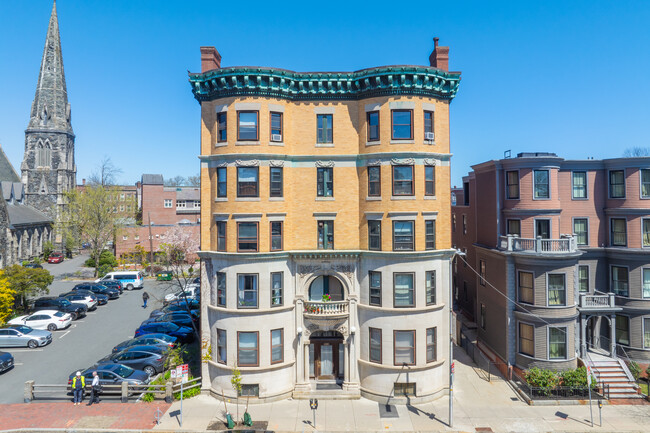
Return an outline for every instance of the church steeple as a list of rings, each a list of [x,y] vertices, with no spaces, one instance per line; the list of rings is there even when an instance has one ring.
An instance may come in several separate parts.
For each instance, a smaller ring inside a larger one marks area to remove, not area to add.
[[[63,130],[70,133],[72,132],[70,107],[68,101],[61,46],[56,5],[56,0],[54,0],[44,48],[35,96],[32,106],[28,129],[54,129]]]

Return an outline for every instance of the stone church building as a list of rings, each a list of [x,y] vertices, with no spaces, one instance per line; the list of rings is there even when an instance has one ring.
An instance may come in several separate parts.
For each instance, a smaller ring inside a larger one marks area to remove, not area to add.
[[[53,224],[64,204],[64,193],[76,186],[76,166],[74,160],[74,134],[71,124],[71,108],[68,102],[56,6],[54,1],[29,121],[25,134],[25,150],[20,178],[0,148],[0,184],[4,199],[0,205],[0,266],[4,267],[34,258],[42,253],[44,241],[57,241],[53,230]]]

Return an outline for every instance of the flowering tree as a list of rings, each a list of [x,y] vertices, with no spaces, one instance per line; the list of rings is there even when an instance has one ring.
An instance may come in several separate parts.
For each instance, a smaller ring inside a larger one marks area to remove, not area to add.
[[[164,234],[165,242],[159,246],[164,254],[165,259],[168,268],[173,274],[171,289],[180,290],[188,312],[189,314],[190,310],[187,295],[184,289],[196,279],[199,275],[199,269],[195,267],[197,258],[197,253],[200,247],[198,235],[191,227],[176,225]],[[198,331],[193,323],[192,323],[197,339],[200,338]]]

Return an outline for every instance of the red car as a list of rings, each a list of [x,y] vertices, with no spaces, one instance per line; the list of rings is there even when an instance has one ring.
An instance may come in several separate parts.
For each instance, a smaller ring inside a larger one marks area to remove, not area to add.
[[[64,259],[64,255],[61,253],[55,253],[57,252],[49,254],[48,263],[61,263]]]

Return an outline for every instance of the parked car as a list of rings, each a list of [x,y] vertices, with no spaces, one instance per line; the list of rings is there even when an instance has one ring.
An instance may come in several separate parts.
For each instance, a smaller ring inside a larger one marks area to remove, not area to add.
[[[64,256],[62,253],[54,252],[50,254],[48,258],[48,263],[60,263],[64,261]]]
[[[85,304],[73,303],[68,299],[60,297],[42,297],[35,300],[32,307],[32,311],[52,310],[56,310],[70,314],[73,320],[86,316],[87,311],[87,307]]]
[[[42,265],[35,263],[29,263],[24,265],[25,268],[41,269],[43,268]]]
[[[110,299],[118,299],[120,294],[119,290],[113,288],[109,288],[99,284],[93,283],[81,283],[83,284],[78,284],[73,287],[72,291],[80,291],[78,290],[88,291],[97,294],[106,295]]]
[[[89,311],[94,311],[97,307],[98,302],[96,297],[93,293],[89,292],[86,293],[77,291],[73,292],[75,291],[62,294],[61,296],[69,300],[70,302],[79,303],[86,305]]]
[[[6,352],[0,351],[0,373],[2,373],[10,369],[14,366],[14,358],[10,353]]]
[[[181,326],[192,328],[193,322],[196,326],[198,319],[183,311],[175,311],[173,312],[168,312],[161,315],[149,318],[142,322],[142,326],[149,323],[160,322],[169,322]]]
[[[143,288],[143,276],[141,272],[135,271],[117,271],[115,272],[110,272],[100,279],[95,280],[96,283],[102,283],[108,280],[116,280],[120,281],[127,290],[139,289]]]
[[[92,383],[93,371],[97,371],[100,385],[118,385],[124,382],[134,385],[143,385],[149,383],[149,375],[143,371],[136,370],[125,365],[110,363],[98,364],[84,370],[76,370],[69,375],[68,388],[70,390],[72,384],[72,380],[76,374],[76,371],[80,371],[85,378],[86,385]]]
[[[200,310],[200,300],[194,299],[187,299],[187,302],[183,299],[171,302],[162,308],[154,310],[150,313],[150,316],[163,314],[164,312],[171,311],[187,311],[188,307],[189,307],[190,312],[196,312],[197,314]]]
[[[180,342],[187,343],[192,342],[194,338],[193,329],[186,327],[182,327],[169,322],[155,322],[140,326],[135,332],[135,337],[151,333],[161,333],[176,337]]]
[[[123,350],[128,347],[141,345],[156,346],[163,348],[171,349],[175,347],[177,340],[175,337],[164,334],[143,334],[145,335],[121,342],[112,349],[112,354]]]
[[[145,372],[150,376],[163,371],[165,362],[167,358],[168,347],[162,348],[158,346],[140,345],[142,346],[132,346],[116,353],[112,353],[98,361],[98,363],[115,363],[125,365],[137,370],[141,370]]]
[[[70,314],[54,310],[42,310],[29,315],[25,315],[17,317],[9,321],[8,324],[13,325],[25,325],[34,329],[47,330],[52,332],[59,329],[64,329],[71,325],[72,319]]]
[[[122,283],[118,280],[103,280],[100,284],[106,287],[113,288],[118,290],[120,295],[123,294],[124,287],[123,287]]]
[[[178,300],[184,300],[184,297],[187,297],[189,299],[194,299],[198,294],[200,297],[200,287],[194,286],[189,286],[184,290],[169,294],[165,295],[164,304],[166,304]]]
[[[31,327],[23,325],[5,325],[0,330],[0,347],[21,346],[25,346],[31,348],[48,345],[52,340],[52,333],[48,331],[31,329]]]

